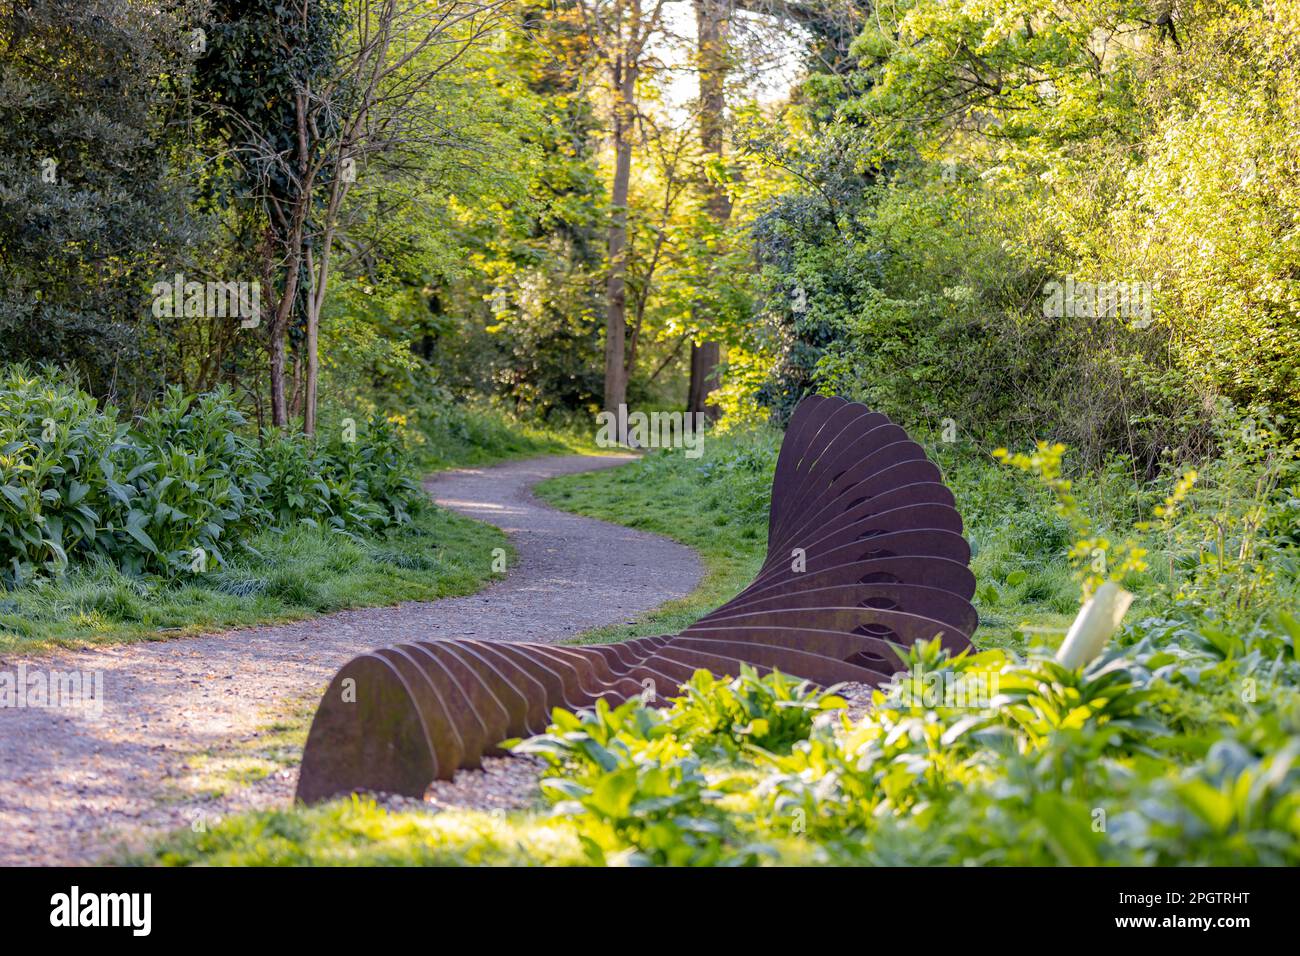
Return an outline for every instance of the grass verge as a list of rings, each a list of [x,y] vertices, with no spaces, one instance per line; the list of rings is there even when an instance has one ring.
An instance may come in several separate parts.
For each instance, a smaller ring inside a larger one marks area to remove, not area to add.
[[[418,429],[424,440],[417,453],[419,464],[427,472],[459,467],[478,467],[503,461],[555,454],[596,454],[602,451],[594,445],[594,430],[571,423],[555,426],[510,416],[496,409],[454,405],[437,407],[418,416]]]
[[[155,579],[130,577],[103,563],[77,568],[63,578],[0,594],[0,653],[37,651],[45,648],[154,639],[291,620],[348,608],[389,605],[408,600],[430,600],[474,592],[492,577],[490,556],[494,548],[510,546],[499,529],[432,507],[409,524],[377,538],[365,539],[301,527],[284,534],[264,534],[249,542],[257,552],[233,558],[228,566],[178,585]]]
[[[118,859],[123,865],[312,866],[351,865],[365,866],[498,865],[578,865],[587,859],[578,832],[561,820],[544,819],[537,813],[496,814],[471,811],[424,812],[391,811],[368,798],[353,797],[312,807],[246,813],[225,818],[205,831],[178,830],[164,844]]]

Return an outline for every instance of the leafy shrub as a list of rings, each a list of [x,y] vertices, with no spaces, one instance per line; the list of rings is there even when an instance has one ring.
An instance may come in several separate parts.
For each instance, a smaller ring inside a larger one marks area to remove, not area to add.
[[[55,374],[15,367],[4,370],[0,387],[0,581],[21,586],[39,574],[60,575],[71,560],[103,557],[127,573],[172,577],[225,565],[229,550],[266,526],[283,529],[300,522],[344,532],[370,532],[408,522],[425,499],[410,475],[409,456],[395,423],[377,418],[344,438],[319,443],[301,435],[276,434],[260,446],[226,390],[192,397],[173,387],[131,426],[119,423],[113,406],[98,410],[93,399]]]
[[[266,481],[259,469],[257,448],[238,431],[247,424],[225,390],[190,398],[173,386],[159,403],[144,414],[131,431],[112,470],[99,543],[105,553],[115,558],[126,572],[140,573],[148,571],[170,576],[186,570],[206,571],[209,558],[223,565],[226,540],[247,532],[261,512],[257,503]]]
[[[796,681],[776,672],[761,680],[752,668],[743,667],[738,678],[721,679],[701,670],[681,688],[684,693],[667,712],[667,721],[694,750],[717,756],[732,756],[751,748],[773,753],[787,753],[795,743],[806,738],[818,713],[842,705],[843,701],[833,695],[816,693],[807,681]]]
[[[100,517],[93,503],[102,500],[112,475],[111,452],[119,450],[127,428],[118,424],[112,411],[99,412],[93,399],[55,376],[34,374],[22,366],[11,366],[0,373],[0,579],[15,582],[27,581],[37,572],[57,573],[68,563],[68,553],[95,543]]]
[[[342,433],[320,448],[319,469],[331,493],[331,522],[337,528],[356,527],[380,528],[391,524],[409,524],[411,509],[424,500],[418,484],[411,479],[405,447],[396,421],[375,415],[353,441],[348,441]]]
[[[701,865],[785,862],[854,864],[1161,865],[1194,863],[1295,865],[1300,859],[1300,666],[1293,650],[1300,626],[1291,620],[1288,639],[1252,632],[1229,650],[1209,644],[1200,624],[1148,620],[1134,625],[1117,646],[1085,669],[1070,672],[1046,656],[1019,657],[1001,648],[952,658],[936,641],[911,648],[908,671],[872,694],[870,710],[857,722],[847,719],[836,698],[799,690],[780,674],[723,681],[698,673],[670,709],[658,711],[633,703],[576,714],[557,710],[552,728],[516,749],[548,757],[555,775],[543,782],[558,815],[574,824],[595,860]],[[755,735],[762,726],[793,731],[778,749],[761,745]],[[1259,685],[1255,696],[1239,693],[1247,679]],[[937,697],[925,696],[927,686],[946,689]]]
[[[602,699],[594,709],[573,714],[557,708],[549,733],[515,745],[517,751],[544,756],[562,773],[543,781],[543,790],[556,801],[556,814],[583,818],[633,849],[621,855],[622,861],[675,865],[711,865],[723,862],[755,862],[773,852],[757,841],[734,852],[727,848],[740,838],[724,799],[745,789],[743,778],[717,782],[707,772],[707,761],[748,752],[786,751],[809,733],[814,713],[843,703],[836,698],[811,692],[806,682],[796,682],[775,673],[761,680],[747,667],[736,680],[718,680],[705,671],[698,671],[671,708],[659,712],[633,700],[612,710]],[[596,862],[605,862],[598,839],[586,841]]]
[[[279,433],[268,437],[261,450],[261,464],[266,476],[266,485],[262,502],[274,526],[283,529],[305,518],[310,523],[315,521],[310,516],[328,513],[330,490],[320,472],[319,464],[309,452],[302,437]]]

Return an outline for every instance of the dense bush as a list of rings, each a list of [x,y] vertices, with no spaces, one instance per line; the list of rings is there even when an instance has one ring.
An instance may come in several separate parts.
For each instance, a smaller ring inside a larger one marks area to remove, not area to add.
[[[0,527],[0,556],[7,581],[20,581],[30,577],[34,569],[57,570],[68,562],[68,551],[97,548],[101,517],[92,504],[108,501],[116,473],[110,458],[125,449],[126,426],[117,423],[115,410],[99,412],[93,399],[50,378],[31,375],[21,368],[12,368],[0,380]]]
[[[701,671],[667,711],[655,711],[635,702],[576,715],[560,711],[548,733],[519,745],[520,750],[545,756],[555,769],[543,785],[558,815],[574,824],[593,861],[700,865],[775,862],[887,865],[1297,864],[1300,860],[1300,666],[1294,650],[1300,623],[1283,616],[1279,631],[1252,631],[1230,648],[1207,636],[1206,624],[1147,619],[1129,628],[1120,645],[1081,672],[1065,670],[1039,651],[1022,658],[1000,648],[952,659],[936,642],[913,648],[909,672],[872,694],[871,709],[857,721],[847,718],[838,698],[794,687],[779,674],[720,682]]]
[[[10,367],[0,377],[0,570],[6,584],[22,584],[38,574],[60,574],[70,562],[98,555],[130,573],[172,576],[226,564],[227,553],[255,531],[307,523],[349,533],[407,523],[421,499],[397,426],[380,418],[323,442],[292,434],[273,435],[261,446],[225,390],[190,397],[174,387],[131,425],[120,422],[112,405],[100,410],[92,398],[53,374]]]
[[[172,112],[188,83],[177,79],[183,73],[194,11],[181,5],[94,0],[35,0],[0,4],[0,338],[4,361],[56,362],[77,370],[94,394],[130,395],[156,387],[165,373],[148,320],[150,279],[181,269],[215,226],[194,203],[181,169],[183,147],[194,145],[190,124],[176,122]],[[178,329],[167,328],[161,340],[173,344]]]
[[[781,418],[802,394],[819,389],[857,397],[897,417],[932,422],[946,416],[990,442],[1023,442],[1048,433],[1077,449],[1096,468],[1114,451],[1130,455],[1152,476],[1166,447],[1200,454],[1210,441],[1208,412],[1218,396],[1284,413],[1294,435],[1300,409],[1296,359],[1300,324],[1295,223],[1297,158],[1291,135],[1300,94],[1295,3],[1183,4],[1163,21],[1139,4],[902,0],[877,10],[854,45],[855,69],[847,78],[814,78],[805,85],[813,127],[802,147],[801,182],[758,219],[755,236],[773,334],[751,342],[770,359],[770,376],[760,396]],[[1147,309],[1047,308],[1049,283],[1144,283]],[[970,76],[997,76],[988,87]]]

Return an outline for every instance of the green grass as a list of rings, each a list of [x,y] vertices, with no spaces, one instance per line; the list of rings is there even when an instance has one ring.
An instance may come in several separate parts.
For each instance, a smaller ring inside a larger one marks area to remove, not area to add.
[[[580,427],[576,421],[550,425],[540,421],[517,418],[497,409],[468,406],[436,407],[417,417],[419,430],[425,439],[418,451],[419,465],[429,471],[460,467],[478,467],[503,461],[555,454],[597,454],[603,451],[594,445],[595,428]]]
[[[301,527],[282,535],[265,533],[249,542],[258,554],[233,558],[228,568],[214,570],[180,584],[127,576],[103,563],[70,570],[64,578],[0,594],[0,653],[149,639],[291,620],[342,609],[384,605],[472,593],[491,578],[492,549],[509,546],[504,534],[497,529],[437,508],[430,508],[409,525],[369,540]]]
[[[575,865],[585,862],[585,852],[576,830],[562,821],[546,819],[534,813],[499,814],[465,811],[430,812],[391,812],[368,799],[350,798],[313,807],[254,812],[228,817],[197,833],[190,829],[177,831],[164,845],[118,858],[115,862],[130,865],[262,865],[271,866],[404,865]]]

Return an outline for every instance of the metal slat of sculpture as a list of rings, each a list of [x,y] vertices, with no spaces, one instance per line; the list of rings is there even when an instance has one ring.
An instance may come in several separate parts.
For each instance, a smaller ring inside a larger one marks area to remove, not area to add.
[[[774,669],[826,686],[841,682],[881,683],[904,666],[898,648],[938,636],[954,652],[968,647],[978,619],[970,601],[976,583],[968,567],[970,553],[952,495],[922,448],[885,416],[843,399],[811,396],[798,405],[781,448],[773,481],[767,559],[753,582],[737,596],[678,635],[637,639],[611,645],[576,647],[466,639],[418,641],[373,650],[346,663],[328,687],[311,727],[300,771],[296,798],[309,803],[363,789],[421,797],[433,780],[450,778],[457,769],[475,767],[505,739],[541,733],[553,707],[587,708],[603,697],[612,705],[640,696],[659,703],[698,669],[734,676],[745,663],[764,673]]]

